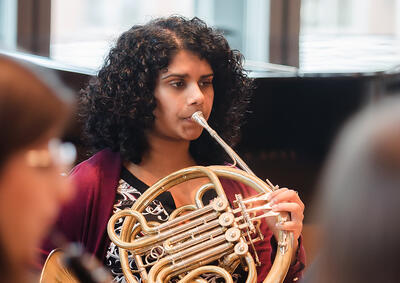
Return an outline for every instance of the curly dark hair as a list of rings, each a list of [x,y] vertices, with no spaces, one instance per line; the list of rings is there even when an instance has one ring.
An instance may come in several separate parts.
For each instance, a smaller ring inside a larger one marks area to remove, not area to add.
[[[136,25],[121,35],[112,49],[97,76],[93,78],[85,90],[81,91],[81,108],[80,115],[84,123],[84,132],[89,143],[94,151],[106,148],[119,152],[124,160],[128,160],[137,164],[141,162],[143,154],[148,148],[145,130],[153,127],[155,117],[153,113],[156,107],[154,92],[160,71],[168,66],[175,54],[180,50],[187,50],[192,52],[209,63],[214,73],[213,86],[215,92],[212,115],[208,118],[210,126],[214,128],[229,145],[235,145],[239,138],[239,133],[253,87],[253,82],[245,73],[242,65],[243,57],[239,51],[231,50],[228,43],[222,34],[211,28],[198,18],[188,19],[178,16],[155,19],[144,25]],[[204,130],[202,134],[197,140],[191,142],[190,153],[198,164],[204,165],[223,162],[226,154]]]

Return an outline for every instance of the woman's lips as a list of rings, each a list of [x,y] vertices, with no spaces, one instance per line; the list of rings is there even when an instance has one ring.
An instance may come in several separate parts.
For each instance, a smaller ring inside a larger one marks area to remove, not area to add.
[[[188,123],[197,125],[198,124],[194,121],[189,117],[190,118],[185,118],[182,120],[186,123]]]

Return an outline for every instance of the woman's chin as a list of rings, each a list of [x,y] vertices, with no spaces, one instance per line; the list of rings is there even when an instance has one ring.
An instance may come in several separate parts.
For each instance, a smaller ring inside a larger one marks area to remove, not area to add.
[[[202,129],[191,129],[184,132],[183,136],[185,140],[191,141],[195,140],[199,138],[202,132]]]
[[[187,139],[187,140],[192,141],[196,140],[200,137],[201,133],[197,133],[197,134],[190,135]]]

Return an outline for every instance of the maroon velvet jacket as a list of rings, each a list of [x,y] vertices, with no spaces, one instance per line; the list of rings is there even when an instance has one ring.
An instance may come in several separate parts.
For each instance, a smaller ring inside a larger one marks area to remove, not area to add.
[[[81,163],[74,168],[71,173],[71,177],[76,186],[76,194],[71,202],[62,209],[60,216],[56,224],[56,229],[64,234],[69,241],[79,242],[83,244],[88,252],[94,254],[103,262],[110,242],[106,230],[107,224],[109,219],[112,214],[112,209],[115,201],[116,191],[120,177],[121,165],[121,159],[119,153],[106,149],[99,152],[89,159]],[[258,282],[261,282],[267,275],[271,267],[276,250],[275,238],[264,221],[261,228],[265,238],[264,242],[255,243],[257,252],[262,263],[257,269],[258,275]],[[296,263],[290,267],[285,282],[292,282],[296,281],[301,277],[305,264],[305,257],[304,248],[300,242]],[[225,179],[221,179],[221,183],[225,189],[226,195],[230,201],[234,198],[235,193],[240,193],[245,196],[250,194],[250,188],[236,182]],[[45,259],[51,250],[55,248],[49,241],[45,241],[43,254]]]

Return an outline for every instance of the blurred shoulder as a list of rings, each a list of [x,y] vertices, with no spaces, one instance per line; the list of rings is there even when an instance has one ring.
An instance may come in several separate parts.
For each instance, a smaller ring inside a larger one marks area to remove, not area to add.
[[[75,166],[71,172],[70,177],[73,181],[78,187],[88,185],[98,184],[102,179],[106,178],[110,178],[114,179],[119,177],[121,166],[121,160],[119,152],[114,152],[109,149],[103,149],[95,154],[91,157]]]

